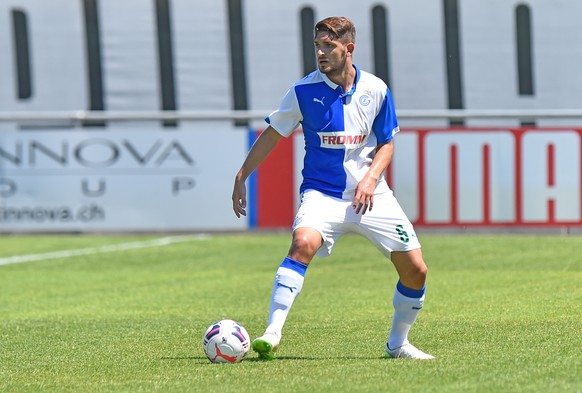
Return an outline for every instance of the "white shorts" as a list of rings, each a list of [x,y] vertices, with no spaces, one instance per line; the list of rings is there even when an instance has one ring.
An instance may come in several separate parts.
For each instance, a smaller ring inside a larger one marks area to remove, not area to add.
[[[352,200],[346,200],[335,198],[314,190],[306,190],[302,195],[300,205],[293,226],[293,230],[304,227],[313,228],[320,232],[323,239],[323,244],[317,252],[318,257],[325,257],[330,255],[337,240],[345,233],[358,233],[369,239],[388,259],[392,251],[410,251],[421,247],[412,225],[391,191],[374,195],[373,209],[363,214],[356,214],[352,206]]]

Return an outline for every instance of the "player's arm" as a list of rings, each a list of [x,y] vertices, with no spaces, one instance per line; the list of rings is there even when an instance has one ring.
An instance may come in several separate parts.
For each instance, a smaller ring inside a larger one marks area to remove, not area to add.
[[[378,180],[388,167],[392,159],[393,153],[393,141],[391,140],[388,142],[377,146],[376,153],[369,169],[365,176],[357,185],[354,198],[352,205],[356,213],[360,213],[365,214],[367,210],[372,210],[373,206],[374,193]]]
[[[253,145],[240,169],[236,175],[234,185],[232,196],[233,205],[233,209],[237,217],[246,216],[246,190],[245,181],[250,175],[270,153],[278,143],[282,136],[272,127],[268,126],[266,130],[260,135]]]

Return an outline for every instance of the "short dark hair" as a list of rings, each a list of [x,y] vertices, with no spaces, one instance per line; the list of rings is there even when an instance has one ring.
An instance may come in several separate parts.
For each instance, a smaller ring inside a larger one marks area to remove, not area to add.
[[[330,35],[332,39],[341,41],[345,43],[355,42],[356,34],[356,30],[355,26],[351,20],[345,17],[329,17],[320,21],[315,25],[314,32],[315,37],[319,32],[324,31]]]

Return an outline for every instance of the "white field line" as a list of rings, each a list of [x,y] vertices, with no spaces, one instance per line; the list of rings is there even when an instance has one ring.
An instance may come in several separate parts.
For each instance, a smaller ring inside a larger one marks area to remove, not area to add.
[[[109,253],[130,250],[164,246],[176,243],[209,239],[208,235],[188,235],[184,236],[179,236],[165,237],[151,240],[131,242],[94,247],[82,248],[35,254],[31,254],[19,255],[10,257],[0,258],[0,266],[19,263],[66,258],[84,255],[89,255],[103,253]]]

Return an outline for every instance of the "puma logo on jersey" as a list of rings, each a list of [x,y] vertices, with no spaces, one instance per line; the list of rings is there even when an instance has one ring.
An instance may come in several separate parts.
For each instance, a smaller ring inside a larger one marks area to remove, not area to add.
[[[324,102],[322,101],[326,98],[324,97],[323,97],[320,99],[314,97],[313,99],[313,103],[314,102],[320,103],[323,107],[324,106]]]

